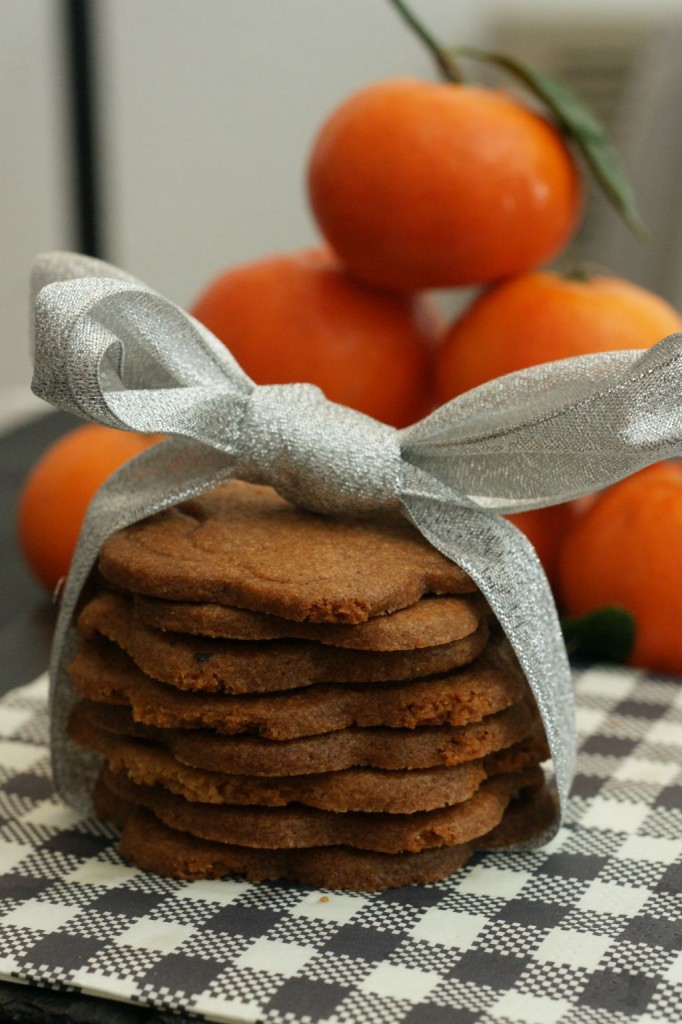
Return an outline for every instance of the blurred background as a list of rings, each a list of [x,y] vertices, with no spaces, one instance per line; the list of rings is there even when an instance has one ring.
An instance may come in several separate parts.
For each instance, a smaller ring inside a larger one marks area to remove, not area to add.
[[[0,152],[0,429],[7,429],[42,411],[43,405],[30,395],[29,272],[35,253],[51,249],[77,249],[116,263],[184,306],[221,267],[315,242],[318,237],[305,203],[304,174],[310,143],[323,119],[349,92],[374,79],[401,74],[435,77],[427,53],[384,0],[23,0],[0,0],[0,61],[2,145]],[[660,293],[678,307],[682,306],[682,125],[681,4],[676,0],[413,0],[413,9],[444,42],[498,47],[554,74],[582,95],[614,134],[653,238],[647,245],[630,238],[612,211],[594,197],[571,255],[595,261]]]

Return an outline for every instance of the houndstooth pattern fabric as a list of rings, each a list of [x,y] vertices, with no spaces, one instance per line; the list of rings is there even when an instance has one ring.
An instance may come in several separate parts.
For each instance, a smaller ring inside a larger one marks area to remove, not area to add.
[[[116,853],[114,831],[63,806],[52,795],[46,739],[46,685],[43,679],[10,693],[0,704],[0,976],[203,1016],[215,1021],[278,1024],[609,1024],[672,1024],[682,1019],[682,684],[620,669],[591,668],[575,674],[581,749],[569,820],[549,846],[527,852],[478,854],[463,871],[444,882],[368,895],[317,890],[290,884],[253,885],[238,879],[189,883],[159,878],[124,864]]]

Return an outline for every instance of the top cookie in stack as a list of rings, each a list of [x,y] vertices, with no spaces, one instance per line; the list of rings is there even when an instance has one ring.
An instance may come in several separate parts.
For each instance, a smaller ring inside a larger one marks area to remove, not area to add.
[[[99,814],[123,826],[122,853],[141,867],[184,878],[242,874],[253,880],[285,878],[331,888],[376,889],[438,879],[464,864],[473,850],[518,841],[546,828],[555,810],[538,763],[549,756],[537,712],[516,661],[469,576],[430,546],[402,517],[337,520],[296,509],[267,488],[234,482],[120,532],[103,545],[99,563],[102,585],[79,614],[80,644],[70,672],[82,699],[70,719],[71,738],[100,752],[106,761],[95,796]]]

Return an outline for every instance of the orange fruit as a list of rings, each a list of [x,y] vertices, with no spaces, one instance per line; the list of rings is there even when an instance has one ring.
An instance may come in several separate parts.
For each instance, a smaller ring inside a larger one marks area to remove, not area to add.
[[[249,376],[258,384],[306,382],[318,385],[329,399],[353,408],[401,428],[423,415],[432,401],[430,381],[430,353],[443,324],[426,298],[380,290],[350,278],[332,254],[320,249],[271,256],[247,265],[228,269],[212,281],[196,301],[190,311],[226,345]]]
[[[626,280],[608,276],[594,276],[586,280],[577,280],[547,271],[526,273],[487,290],[458,318],[444,335],[436,356],[436,396],[441,403],[489,380],[517,370],[557,359],[609,350],[647,348],[665,336],[682,328],[682,316],[660,297]]]
[[[553,257],[567,243],[579,220],[582,187],[575,163],[559,132],[545,119],[501,91],[458,84],[438,84],[406,78],[376,82],[353,95],[330,115],[314,141],[308,168],[308,191],[312,210],[325,237],[352,273],[376,285],[409,290],[455,286],[490,281],[528,270]]]
[[[550,583],[554,587],[557,580],[558,559],[562,543],[567,531],[577,516],[578,502],[567,502],[551,507],[536,509],[510,515],[506,517],[526,535],[534,547]]]
[[[17,519],[20,547],[34,575],[52,592],[60,580],[67,574],[85,512],[94,492],[114,470],[157,440],[158,436],[153,437],[121,431],[98,425],[88,424],[76,428],[53,443],[42,455],[29,474],[23,486],[17,512]]]
[[[581,615],[608,605],[620,605],[634,616],[636,628],[635,643],[631,658],[631,664],[663,672],[682,673],[682,587],[682,464],[668,461],[648,468],[605,490],[568,531],[561,549],[559,561],[559,588],[561,599],[569,615]]]

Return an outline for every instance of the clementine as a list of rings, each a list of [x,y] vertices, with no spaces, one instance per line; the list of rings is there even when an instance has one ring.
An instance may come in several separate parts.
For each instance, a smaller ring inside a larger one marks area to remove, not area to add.
[[[313,145],[308,172],[308,190],[312,210],[325,237],[353,274],[371,283],[397,289],[437,288],[484,282],[523,272],[551,258],[567,243],[577,224],[581,205],[581,183],[574,161],[559,132],[546,120],[502,91],[451,83],[439,84],[399,77],[370,85],[343,102],[323,125]]]
[[[634,615],[636,631],[631,664],[665,672],[682,673],[682,587],[682,464],[669,461],[650,467],[605,490],[569,530],[562,545],[559,560],[559,589],[562,602],[570,615],[581,615],[608,605],[619,605]]]
[[[456,320],[444,335],[436,356],[436,397],[442,402],[496,377],[551,360],[609,350],[647,348],[665,336],[682,328],[682,316],[660,297],[626,280],[607,276],[594,276],[582,281],[547,271],[525,274],[487,290]]]
[[[374,288],[349,277],[333,254],[323,250],[306,250],[264,258],[251,264],[228,269],[212,281],[196,301],[190,311],[226,345],[246,372],[259,384],[309,382],[318,385],[329,399],[352,407],[398,427],[405,426],[421,416],[431,403],[430,355],[443,323],[428,299]]]
[[[121,431],[98,425],[88,424],[76,428],[56,441],[46,450],[30,472],[23,486],[18,507],[17,520],[20,546],[27,562],[36,577],[52,592],[67,573],[87,506],[98,487],[118,467],[157,440],[158,436],[151,437]]]

